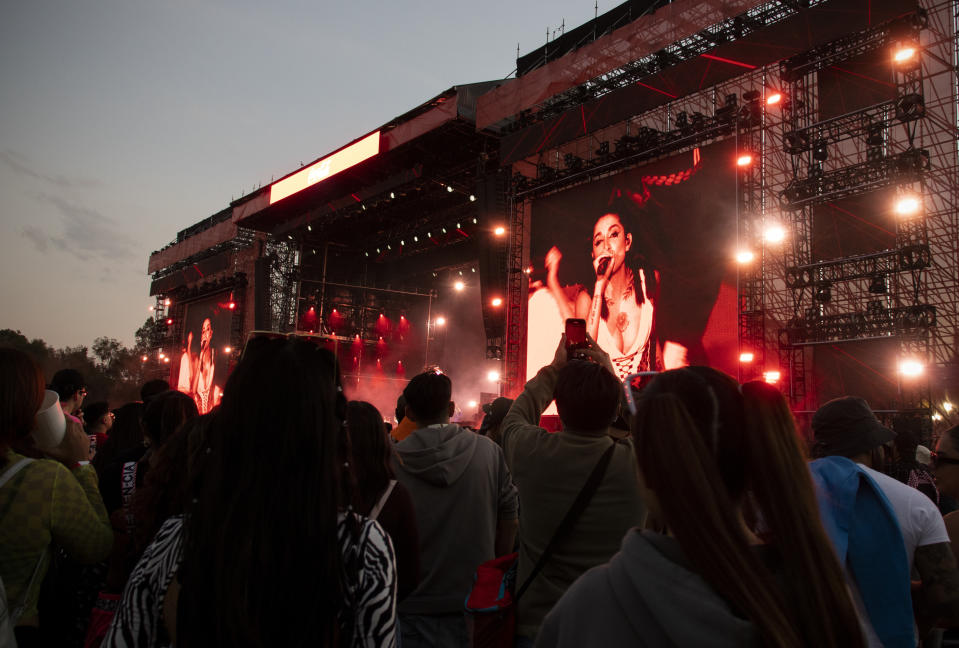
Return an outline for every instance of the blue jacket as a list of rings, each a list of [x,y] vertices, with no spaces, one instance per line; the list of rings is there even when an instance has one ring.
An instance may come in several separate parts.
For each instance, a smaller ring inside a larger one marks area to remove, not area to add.
[[[823,525],[833,543],[841,564],[845,566],[857,586],[873,629],[886,648],[915,647],[913,611],[911,598],[909,562],[899,524],[892,507],[881,489],[859,465],[844,457],[831,456],[811,462],[810,466],[815,484]]]

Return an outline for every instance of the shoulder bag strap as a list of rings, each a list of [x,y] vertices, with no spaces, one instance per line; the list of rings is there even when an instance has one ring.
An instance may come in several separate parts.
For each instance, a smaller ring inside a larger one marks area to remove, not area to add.
[[[614,452],[616,444],[613,440],[611,445],[601,457],[569,510],[559,525],[533,569],[514,597],[514,601],[518,601],[539,573],[551,555],[557,543],[567,535],[590,502],[603,478]]]
[[[5,471],[0,479],[0,488],[4,485],[22,469],[34,460],[28,457],[24,457]]]
[[[398,480],[390,480],[390,482],[379,500],[367,516],[371,520],[376,520],[394,488]]]

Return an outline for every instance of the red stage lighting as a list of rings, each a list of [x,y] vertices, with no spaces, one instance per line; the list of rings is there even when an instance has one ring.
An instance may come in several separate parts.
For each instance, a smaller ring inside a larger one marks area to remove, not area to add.
[[[147,355],[143,355],[141,359],[142,362],[146,362],[148,361],[148,357]]]
[[[742,352],[739,357],[739,361],[742,363],[752,363],[755,357],[752,352]]]
[[[440,316],[436,318],[435,322],[436,326],[443,326],[446,324],[446,320],[444,316]]]
[[[170,362],[170,358],[168,357],[166,357],[163,359],[164,363],[168,363]]]
[[[918,50],[916,46],[912,43],[901,43],[896,46],[893,55],[893,59],[896,64],[905,64],[911,62],[916,57]]]
[[[229,354],[232,352],[232,347],[228,346],[227,346],[223,348],[224,353]]]
[[[782,94],[777,91],[770,91],[766,98],[766,104],[770,106],[776,105],[782,102]]]
[[[454,289],[457,291],[461,291],[465,289],[465,284],[463,281],[459,280],[454,283]]]
[[[908,194],[900,196],[895,204],[895,210],[898,215],[905,216],[909,216],[918,212],[922,205],[921,199],[917,195]]]
[[[780,380],[781,376],[781,372],[774,370],[763,372],[763,380],[769,384],[777,384]]]
[[[755,255],[752,251],[748,250],[741,250],[736,253],[736,261],[741,264],[745,264],[749,263],[755,259]]]
[[[234,310],[236,306],[235,302],[232,302],[232,301],[228,303],[228,309],[233,310]]]
[[[494,230],[494,234],[497,236],[502,236],[504,235],[506,231],[505,227],[501,226],[497,226]]]
[[[173,320],[172,318],[168,318],[166,321],[167,326],[168,325],[172,325],[173,324]]]
[[[737,166],[741,167],[745,167],[750,165],[753,161],[753,156],[749,153],[740,153],[736,161]]]
[[[902,376],[911,378],[920,376],[924,371],[924,364],[918,360],[913,358],[907,358],[901,360],[899,364],[899,371]]]
[[[491,300],[491,305],[494,307],[500,307],[502,304],[502,299],[498,297],[496,297]]]

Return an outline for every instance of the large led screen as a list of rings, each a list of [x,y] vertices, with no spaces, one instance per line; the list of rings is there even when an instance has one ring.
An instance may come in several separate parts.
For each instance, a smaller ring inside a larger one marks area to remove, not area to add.
[[[220,403],[229,368],[229,351],[232,311],[229,307],[229,292],[188,304],[186,310],[181,345],[174,357],[173,383],[178,390],[189,395],[195,400],[200,414],[206,414]]]
[[[665,159],[539,199],[532,206],[531,239],[532,268],[528,315],[527,376],[531,376],[551,361],[568,316],[587,319],[587,331],[610,356],[620,378],[637,371],[668,369],[686,365],[710,365],[735,375],[737,368],[736,211],[736,173],[733,142],[725,142]]]

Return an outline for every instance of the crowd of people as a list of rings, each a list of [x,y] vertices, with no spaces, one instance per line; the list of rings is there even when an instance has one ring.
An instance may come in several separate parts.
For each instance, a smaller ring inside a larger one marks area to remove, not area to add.
[[[250,340],[212,412],[200,415],[195,400],[160,380],[144,384],[140,401],[112,409],[104,402],[87,403],[83,376],[65,369],[47,380],[27,353],[0,347],[0,646],[144,647],[239,646],[463,647],[473,645],[613,648],[617,646],[932,646],[942,643],[943,628],[959,626],[959,576],[953,542],[959,525],[959,426],[946,431],[932,452],[920,446],[915,429],[894,432],[881,424],[864,399],[849,396],[825,403],[812,418],[812,443],[800,436],[786,401],[777,388],[758,381],[741,384],[713,368],[687,367],[665,371],[640,384],[636,374],[621,382],[609,356],[595,343],[570,355],[562,338],[552,359],[514,399],[495,399],[478,431],[453,422],[452,378],[434,369],[413,377],[398,396],[393,427],[372,404],[348,399],[335,355],[305,339],[263,337]],[[477,613],[464,610],[479,565],[515,555],[515,576],[504,579],[511,603],[494,619],[510,632],[479,637]],[[33,439],[36,422],[47,389],[57,393],[66,427],[61,444],[42,451]],[[541,427],[541,415],[555,399],[562,427],[557,433]]]

